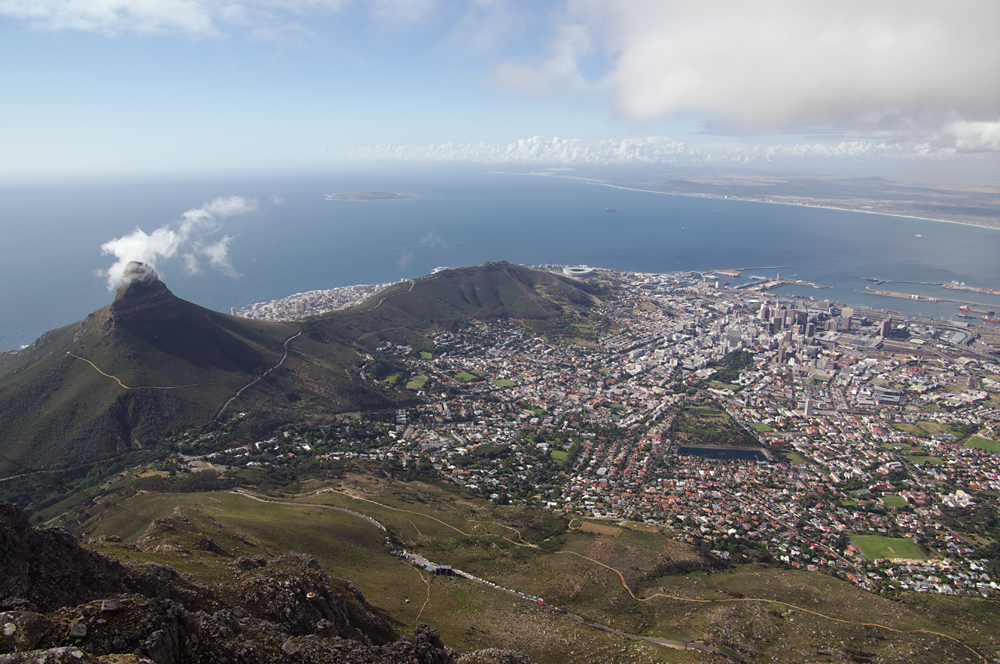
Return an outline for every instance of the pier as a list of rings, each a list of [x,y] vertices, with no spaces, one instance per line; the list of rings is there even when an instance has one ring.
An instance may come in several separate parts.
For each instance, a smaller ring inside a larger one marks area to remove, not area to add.
[[[714,273],[723,274],[727,276],[737,277],[741,275],[742,272],[749,271],[766,270],[789,269],[793,266],[785,265],[780,266],[745,267],[733,268],[728,268],[709,270],[702,272],[703,274]]]
[[[868,294],[901,299],[934,303],[941,302],[952,302],[967,305],[971,305],[979,307],[987,307],[996,306],[984,303],[968,301],[949,298],[925,296],[921,295],[874,289],[867,286],[865,290],[855,290],[856,293]]]
[[[754,291],[763,292],[785,286],[793,285],[810,287],[817,289],[825,289],[831,287],[812,282],[795,279],[787,279],[783,278],[766,281],[753,282],[746,284],[741,284],[738,288]]]
[[[872,277],[864,277],[863,280],[874,282],[877,285],[892,283],[917,284],[918,285],[927,285],[943,287],[950,287],[940,282],[913,281],[903,280],[880,279]]]

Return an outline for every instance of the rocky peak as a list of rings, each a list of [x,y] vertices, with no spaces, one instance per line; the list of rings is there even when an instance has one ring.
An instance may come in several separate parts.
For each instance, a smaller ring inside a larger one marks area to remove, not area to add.
[[[141,262],[131,261],[126,267],[122,277],[122,283],[117,292],[111,311],[112,320],[119,322],[142,311],[154,308],[174,298],[173,294],[159,278],[155,270],[150,266]]]
[[[0,663],[37,664],[60,662],[89,662],[93,664],[216,664],[222,662],[258,664],[455,664],[459,654],[442,644],[438,629],[419,623],[412,638],[401,638],[351,584],[329,578],[312,557],[291,553],[269,560],[236,559],[230,567],[232,578],[212,584],[216,590],[195,583],[168,566],[154,563],[125,564],[81,547],[70,534],[55,529],[31,528],[26,515],[13,505],[0,502]],[[516,660],[475,658],[467,660],[479,664]]]
[[[27,515],[13,504],[5,502],[0,502],[0,532],[9,529],[15,537],[22,538],[30,531],[31,527]]]

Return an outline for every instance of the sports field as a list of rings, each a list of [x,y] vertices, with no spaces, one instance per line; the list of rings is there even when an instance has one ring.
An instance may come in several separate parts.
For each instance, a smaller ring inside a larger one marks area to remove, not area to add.
[[[888,507],[904,507],[908,504],[906,500],[902,497],[897,495],[889,495],[887,496],[883,496],[881,500]]]
[[[920,560],[928,558],[912,540],[905,538],[896,538],[873,535],[857,535],[850,537],[853,543],[868,561],[885,558],[898,558]]]
[[[977,436],[972,436],[965,442],[966,446],[993,452],[1000,452],[1000,441],[997,441]]]

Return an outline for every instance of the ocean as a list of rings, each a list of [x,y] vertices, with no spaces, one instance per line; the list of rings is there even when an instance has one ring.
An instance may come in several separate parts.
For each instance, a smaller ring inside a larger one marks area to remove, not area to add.
[[[176,229],[182,214],[223,196],[238,195],[257,200],[254,212],[220,219],[217,231],[202,238],[206,244],[230,235],[228,256],[234,271],[228,274],[210,267],[202,257],[199,273],[190,273],[180,255],[158,261],[156,269],[177,296],[220,311],[304,291],[362,283],[382,283],[421,276],[440,266],[465,266],[500,260],[526,264],[578,264],[650,272],[789,266],[743,274],[780,275],[831,286],[822,290],[796,286],[774,291],[947,319],[958,313],[955,303],[929,303],[857,293],[867,287],[978,302],[1000,312],[1000,296],[908,283],[871,284],[866,277],[905,282],[963,283],[1000,289],[1000,231],[958,224],[845,211],[633,191],[570,178],[471,171],[361,168],[305,177],[253,177],[9,188],[0,190],[5,239],[0,247],[0,350],[21,347],[45,331],[71,323],[108,304],[113,296],[99,271],[110,267],[115,258],[101,253],[101,244],[140,228],[148,234],[163,226]],[[410,199],[363,202],[325,200],[326,194],[358,191],[389,191],[414,197]]]

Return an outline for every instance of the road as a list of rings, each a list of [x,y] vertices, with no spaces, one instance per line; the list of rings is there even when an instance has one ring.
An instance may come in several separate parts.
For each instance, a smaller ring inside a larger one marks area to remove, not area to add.
[[[281,359],[277,364],[270,368],[258,377],[245,385],[237,391],[235,395],[225,402],[216,414],[213,419],[217,419],[227,407],[245,391],[260,381],[276,369],[282,366],[288,355],[288,346],[290,342],[302,334],[302,329],[300,331],[286,339],[283,345],[283,354]]]
[[[647,642],[669,648],[683,650],[698,650],[726,656],[722,651],[700,642],[680,642],[654,637],[635,635],[598,623],[550,604],[539,597],[501,586],[457,569],[453,569],[454,576],[488,586],[560,614],[594,629],[618,635],[630,640]],[[279,501],[245,489],[237,488],[230,492],[258,501],[300,507],[314,507],[341,511],[366,520],[385,532],[386,528],[372,517],[353,510],[329,505]],[[415,567],[432,572],[441,566],[419,555],[409,551],[394,551],[394,553]]]

